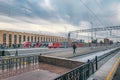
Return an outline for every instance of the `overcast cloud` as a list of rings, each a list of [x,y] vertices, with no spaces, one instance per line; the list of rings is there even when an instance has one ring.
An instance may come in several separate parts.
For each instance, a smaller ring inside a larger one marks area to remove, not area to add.
[[[86,29],[91,27],[91,21],[93,25],[93,27],[102,27],[107,26],[120,25],[120,14],[119,16],[120,10],[120,1],[118,0],[0,0],[0,29],[11,30],[19,31],[23,31],[41,32],[46,31],[44,32],[57,33],[62,33],[62,35],[66,35],[63,33],[70,31],[81,29]]]

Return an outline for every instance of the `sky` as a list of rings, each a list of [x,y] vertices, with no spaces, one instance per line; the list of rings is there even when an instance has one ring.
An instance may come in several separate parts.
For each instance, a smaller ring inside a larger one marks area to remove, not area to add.
[[[66,36],[69,31],[71,31],[85,29],[91,28],[91,26],[95,28],[100,27],[116,26],[120,25],[120,1],[118,0],[0,0],[0,29],[3,30],[9,30],[14,31],[27,32],[43,34],[49,34],[53,35]],[[89,33],[82,33],[80,34],[73,34],[74,37],[79,37],[76,35],[80,35],[83,38],[87,38],[85,37],[91,34]],[[107,34],[105,35],[101,35],[101,33],[97,33],[97,35],[106,37],[107,35],[108,37],[108,32],[102,32],[102,34]],[[116,35],[116,31],[111,32],[115,35]]]

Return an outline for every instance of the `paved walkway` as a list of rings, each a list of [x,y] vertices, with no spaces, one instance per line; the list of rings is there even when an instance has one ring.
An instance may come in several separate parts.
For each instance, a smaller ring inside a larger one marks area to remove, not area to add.
[[[44,55],[54,56],[58,57],[69,58],[77,56],[82,55],[89,53],[100,51],[112,48],[115,48],[112,46],[106,46],[108,47],[104,46],[99,46],[97,47],[92,47],[94,48],[89,47],[77,48],[76,50],[76,54],[73,54],[73,49],[71,47],[71,50],[66,52],[60,52],[56,53],[46,54]]]
[[[34,69],[34,71],[32,66],[31,69],[26,67],[30,72],[26,72],[26,69],[22,71],[23,70],[17,70],[18,74],[20,74],[20,75],[15,76],[13,76],[13,75],[17,75],[16,74],[14,71],[9,73],[8,72],[4,75],[0,77],[2,78],[3,77],[6,77],[6,79],[2,79],[5,80],[35,80],[39,79],[42,80],[46,80],[50,79],[50,80],[54,78],[54,77],[59,75],[60,74],[65,73],[63,72],[69,71],[69,69],[61,67],[52,66],[52,64],[50,67],[50,64],[48,68],[48,66],[46,67],[45,65],[47,64],[42,65],[44,64],[40,64],[40,65],[37,66],[39,67],[35,66],[36,67],[38,67]],[[48,54],[43,54],[46,55],[60,57],[67,58],[74,57],[76,56],[85,54],[94,52],[104,50],[111,48],[110,46],[108,47],[102,46],[98,46],[100,47],[95,47],[91,49],[90,47],[81,48],[77,48],[76,55],[73,55],[73,51],[71,47],[71,51],[66,51],[66,54],[65,52],[61,52]],[[22,73],[21,75],[20,73],[20,72],[21,71]],[[10,78],[11,74],[13,77],[11,77]],[[46,77],[44,76],[49,75]],[[54,69],[55,71],[55,72],[53,71]],[[42,75],[42,79],[41,77]],[[8,76],[9,78],[7,78]]]
[[[91,76],[87,79],[89,80],[112,80],[113,77],[119,63],[120,59],[120,52],[114,56],[109,60],[97,71]]]
[[[120,80],[120,63],[119,65],[113,78],[113,80]]]

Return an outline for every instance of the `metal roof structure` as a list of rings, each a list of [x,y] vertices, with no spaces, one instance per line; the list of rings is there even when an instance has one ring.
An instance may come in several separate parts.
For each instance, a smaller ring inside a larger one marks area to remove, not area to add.
[[[112,26],[108,27],[98,28],[86,29],[79,30],[73,31],[68,32],[70,33],[77,33],[90,32],[102,31],[113,30],[119,30],[120,28],[120,26]]]

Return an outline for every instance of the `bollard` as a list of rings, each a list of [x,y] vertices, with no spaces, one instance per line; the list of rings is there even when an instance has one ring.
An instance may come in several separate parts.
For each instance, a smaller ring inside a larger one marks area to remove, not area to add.
[[[18,56],[18,51],[16,50],[15,56]]]
[[[15,58],[16,62],[15,60],[16,65],[15,63],[16,66],[15,66],[17,70],[18,65],[17,61],[18,63],[18,58]]]
[[[25,64],[25,61],[26,63],[24,56],[23,58],[23,68]]]
[[[87,64],[88,62],[88,71],[87,75],[89,78],[90,74],[90,61],[89,58]]]
[[[42,54],[40,52],[40,55],[38,59],[38,63],[42,61],[41,60],[40,58]]]
[[[2,56],[5,56],[5,52],[6,51],[2,50]]]
[[[91,62],[92,69],[92,73],[94,73],[94,64],[95,63]]]
[[[96,66],[96,70],[98,70],[98,66],[97,59],[97,55],[95,58]]]
[[[4,64],[5,66],[4,60],[2,60],[2,71],[4,71]]]

